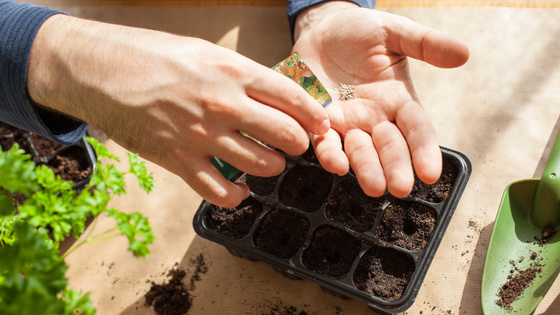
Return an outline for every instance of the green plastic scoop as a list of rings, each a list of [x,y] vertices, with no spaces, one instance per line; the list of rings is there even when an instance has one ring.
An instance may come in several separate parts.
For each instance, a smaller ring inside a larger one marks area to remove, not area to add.
[[[558,230],[560,223],[560,137],[557,137],[542,175],[540,179],[527,179],[513,182],[505,189],[494,225],[488,248],[484,266],[481,288],[481,297],[483,314],[531,314],[536,308],[556,278],[560,269],[560,233],[556,233],[549,237],[543,243],[543,228]],[[517,299],[505,306],[502,299],[498,294],[510,278],[531,267],[538,270],[534,278],[522,292]],[[496,303],[501,300],[500,304]]]

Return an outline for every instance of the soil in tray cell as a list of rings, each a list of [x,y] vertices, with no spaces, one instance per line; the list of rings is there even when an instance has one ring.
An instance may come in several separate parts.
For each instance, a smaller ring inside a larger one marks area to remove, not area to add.
[[[335,279],[344,277],[350,270],[361,248],[361,241],[348,233],[331,226],[324,225],[318,228],[315,232],[310,245],[303,253],[302,262],[308,269]]]
[[[438,181],[431,185],[421,182],[415,174],[415,182],[412,191],[410,195],[417,198],[434,203],[439,203],[446,200],[455,182],[458,172],[458,167],[450,157],[443,156],[443,165],[442,173]]]
[[[247,174],[239,180],[239,182],[246,183],[249,187],[251,192],[257,195],[264,196],[270,195],[274,191],[275,187],[280,175],[272,177],[259,177]]]
[[[423,249],[427,244],[437,222],[436,214],[433,209],[420,203],[401,200],[396,200],[388,205],[382,216],[380,225],[378,227],[377,232],[381,240],[387,243],[393,244],[412,251]]]
[[[318,167],[310,166],[297,165],[288,172],[283,179],[279,189],[279,199],[284,205],[294,207],[306,212],[313,212],[319,210],[321,206],[325,203],[327,197],[330,192],[332,184],[334,180],[333,175]]]
[[[360,187],[356,180],[346,180],[337,185],[329,199],[326,208],[326,216],[332,221],[342,224],[351,229],[358,232],[363,232],[372,228],[377,215],[384,203],[385,198],[375,198],[367,196]]]
[[[262,213],[263,209],[262,204],[253,198],[249,197],[243,201],[240,205],[235,208],[230,208],[216,207],[207,220],[210,228],[215,231],[233,239],[240,239],[249,234],[258,216]]]
[[[294,256],[303,245],[310,227],[310,223],[308,219],[294,212],[281,210],[274,210],[266,216],[256,232],[255,245],[258,249],[281,258],[289,258]]]
[[[307,151],[303,154],[301,156],[304,160],[310,163],[320,164],[319,163],[319,161],[317,157],[314,152],[313,146],[311,145],[309,145],[309,147]]]
[[[372,295],[388,301],[393,301],[399,299],[403,294],[411,278],[415,268],[414,260],[408,255],[391,248],[377,247],[372,248],[362,257],[354,274],[354,282],[357,288]]]

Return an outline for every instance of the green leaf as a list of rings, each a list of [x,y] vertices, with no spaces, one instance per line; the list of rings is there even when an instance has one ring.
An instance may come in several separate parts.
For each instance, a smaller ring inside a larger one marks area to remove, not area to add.
[[[38,184],[36,183],[35,164],[29,158],[32,157],[19,148],[18,144],[16,142],[9,151],[0,151],[0,173],[2,177],[0,181],[0,188],[13,194],[16,193],[21,193],[28,196],[34,191],[38,189]]]
[[[129,241],[129,250],[131,250],[135,256],[146,257],[150,251],[148,245],[154,241],[154,236],[150,225],[148,219],[138,212],[127,214],[114,209],[107,210],[107,215],[114,218],[117,222],[117,227],[121,233],[127,237]]]
[[[139,182],[140,187],[147,192],[153,191],[153,177],[152,173],[148,173],[147,169],[144,162],[139,162],[137,154],[128,153],[130,168],[129,172],[135,175]]]
[[[86,141],[91,144],[94,149],[96,152],[98,160],[99,161],[104,158],[108,158],[117,161],[119,161],[118,157],[115,155],[109,152],[109,150],[101,143],[96,139],[90,137],[86,137]]]
[[[59,252],[52,243],[44,229],[37,230],[25,222],[17,222],[14,227],[14,231],[17,241],[11,245],[0,248],[0,306],[3,314],[74,314],[74,306],[87,306],[87,296],[84,298],[72,297],[73,304],[68,306],[65,300],[59,298],[59,294],[65,292],[67,284],[65,274],[67,267],[63,260],[59,257]]]
[[[2,194],[0,189],[0,215],[11,215],[13,216],[15,214],[14,201],[11,197],[5,194]]]

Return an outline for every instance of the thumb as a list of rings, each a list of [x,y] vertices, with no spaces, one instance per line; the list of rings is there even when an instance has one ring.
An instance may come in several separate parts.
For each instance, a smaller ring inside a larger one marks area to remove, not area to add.
[[[465,44],[443,32],[424,26],[406,18],[394,15],[390,15],[386,22],[388,37],[394,39],[387,42],[387,48],[396,53],[427,62],[432,65],[442,68],[453,68],[458,67],[466,63],[469,58],[469,49]]]

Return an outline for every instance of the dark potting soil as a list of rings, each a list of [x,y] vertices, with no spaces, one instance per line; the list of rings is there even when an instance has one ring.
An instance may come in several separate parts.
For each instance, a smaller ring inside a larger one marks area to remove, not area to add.
[[[272,178],[260,178],[246,174],[241,180],[248,184],[259,204],[265,204],[269,213],[260,220],[252,236],[255,249],[268,253],[282,259],[301,258],[301,263],[309,270],[333,279],[340,279],[349,275],[363,247],[360,239],[362,234],[374,234],[382,243],[375,245],[363,255],[352,275],[353,282],[359,290],[388,301],[395,301],[402,297],[416,269],[415,261],[406,250],[382,246],[387,243],[411,251],[419,251],[426,247],[438,222],[437,207],[449,197],[461,168],[451,158],[444,156],[442,176],[436,183],[429,185],[416,181],[410,197],[433,203],[433,207],[409,198],[397,199],[387,194],[379,198],[369,197],[362,190],[352,173],[344,177],[337,177],[319,167],[317,158],[311,147],[303,156],[292,160],[293,165],[283,175]],[[237,222],[231,224],[232,218],[241,215],[244,211],[240,209],[230,213],[224,213],[217,219],[215,210],[209,212],[206,221],[223,222],[213,226],[213,230],[230,237],[238,228],[234,225],[246,225],[243,233],[239,233],[240,238],[249,234],[259,215],[247,218],[244,224]],[[313,235],[309,235],[309,223],[312,227],[318,223],[312,220],[319,220],[322,225],[314,229]]]
[[[60,175],[62,179],[76,183],[77,183],[87,178],[91,173],[91,166],[86,153],[81,147],[69,147],[68,149],[56,155],[52,162],[45,164],[51,168],[56,175]]]
[[[308,269],[335,279],[345,276],[350,270],[361,248],[361,241],[348,233],[336,228],[324,225],[316,230],[310,245],[303,253],[302,262]]]
[[[412,251],[420,250],[426,246],[431,235],[435,227],[437,221],[436,214],[434,210],[424,205],[419,203],[401,200],[396,200],[387,206],[377,230],[379,237],[382,241],[402,247]]]
[[[513,310],[512,303],[516,301],[522,295],[526,288],[532,285],[534,280],[542,271],[543,264],[541,264],[542,258],[537,255],[539,254],[533,251],[530,255],[530,259],[533,261],[528,268],[521,270],[517,267],[517,263],[523,262],[524,258],[523,256],[516,261],[509,261],[512,266],[507,282],[500,287],[498,294],[499,299],[496,300],[496,304],[507,310]],[[547,245],[548,239],[555,235],[556,231],[553,227],[547,226],[542,231],[542,237],[535,237],[533,244],[538,244],[543,247]]]
[[[60,175],[62,179],[71,181],[75,184],[80,182],[88,177],[92,171],[92,165],[85,150],[78,146],[69,146],[61,152],[56,155],[56,150],[64,146],[59,143],[45,138],[36,134],[27,132],[12,126],[0,122],[0,145],[4,151],[8,150],[16,143],[28,154],[32,155],[33,160],[39,165],[44,164],[53,170],[56,175]]]
[[[256,233],[255,244],[258,249],[281,258],[289,258],[294,256],[303,245],[310,227],[310,223],[308,219],[302,216],[292,212],[280,210],[276,210],[269,213],[264,219]]]
[[[521,270],[518,269],[515,261],[510,261],[510,263],[513,267],[506,283],[500,287],[498,294],[499,299],[496,300],[496,304],[508,311],[513,310],[512,303],[519,299],[519,297],[523,294],[524,290],[530,286],[537,275],[541,273],[543,265],[540,264],[540,259],[535,262],[531,263],[527,269]],[[531,255],[531,259],[536,259],[536,256]],[[522,258],[517,262],[522,262]]]
[[[310,163],[320,164],[319,163],[319,161],[317,157],[314,152],[313,146],[311,145],[310,144],[307,150],[301,157],[306,161]]]
[[[7,151],[10,150],[14,143],[18,143],[20,149],[22,149],[28,154],[32,154],[31,148],[29,146],[29,133],[20,129],[11,126],[4,123],[0,122],[0,146],[3,151]]]
[[[33,146],[37,152],[37,155],[46,157],[50,156],[54,154],[58,148],[62,147],[62,144],[52,141],[36,134],[31,134],[31,141]]]
[[[329,198],[326,208],[326,215],[331,221],[340,223],[357,232],[363,232],[372,228],[377,215],[385,202],[385,198],[375,198],[367,196],[360,187],[357,181],[353,180],[347,180],[338,184]]]
[[[274,191],[275,187],[280,175],[272,177],[262,177],[254,176],[247,174],[238,181],[245,183],[249,186],[251,192],[258,195],[264,196],[269,195]]]
[[[417,198],[434,203],[439,203],[446,200],[457,177],[458,171],[458,166],[447,158],[443,158],[442,173],[436,184],[426,184],[419,180],[415,173],[415,182],[410,195]]]
[[[190,260],[190,263],[195,269],[190,278],[189,285],[184,285],[184,279],[187,274],[185,270],[177,268],[177,263],[168,273],[169,280],[161,284],[151,283],[151,288],[145,295],[145,302],[146,306],[152,306],[157,315],[180,315],[187,314],[192,305],[192,293],[195,289],[195,282],[202,280],[200,275],[206,273],[209,268],[202,253],[195,258]]]
[[[192,298],[189,292],[182,282],[187,273],[183,270],[173,269],[168,272],[169,282],[162,284],[158,284],[152,283],[150,290],[145,294],[146,304],[148,306],[153,306],[155,312],[159,315],[177,315],[186,314],[192,305]]]
[[[280,202],[287,206],[294,207],[306,212],[313,212],[318,210],[322,206],[330,192],[334,179],[332,174],[326,172],[319,167],[298,165],[287,172],[279,188],[279,198]]]
[[[244,237],[249,234],[258,216],[262,213],[263,209],[262,204],[252,197],[249,197],[242,202],[237,208],[230,208],[216,207],[209,219],[208,222],[212,229],[222,234],[234,239],[239,239]]]
[[[357,288],[370,294],[381,298],[385,300],[392,301],[399,299],[403,294],[415,268],[414,260],[409,256],[403,253],[390,248],[378,247],[374,247],[367,252],[362,258],[354,274],[354,282]]]

